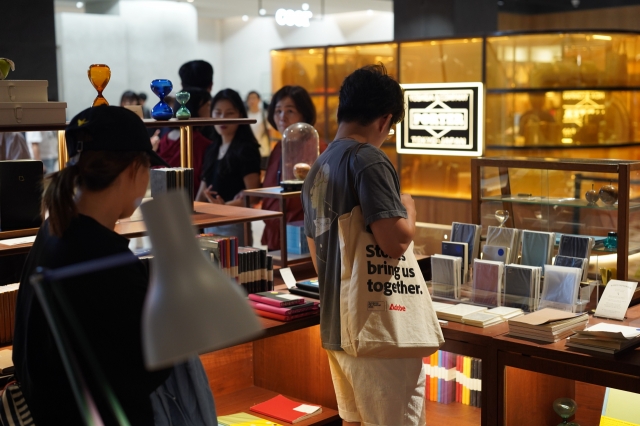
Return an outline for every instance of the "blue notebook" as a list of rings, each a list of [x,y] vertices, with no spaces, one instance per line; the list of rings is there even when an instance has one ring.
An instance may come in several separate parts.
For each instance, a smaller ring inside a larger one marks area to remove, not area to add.
[[[551,255],[553,244],[555,240],[554,233],[540,232],[524,230],[522,238],[522,253],[521,264],[524,265],[542,267],[544,272],[544,264],[551,264]]]

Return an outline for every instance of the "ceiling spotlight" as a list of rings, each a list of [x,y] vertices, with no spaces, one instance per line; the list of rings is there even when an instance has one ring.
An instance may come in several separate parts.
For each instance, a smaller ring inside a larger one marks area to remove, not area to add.
[[[247,22],[249,18],[248,15],[243,15],[242,18],[243,21],[246,22]]]
[[[262,8],[259,10],[259,14],[262,16],[266,15],[266,9]]]
[[[574,8],[578,8],[580,4],[580,0],[571,0],[571,3]]]
[[[303,3],[302,6],[302,10],[306,11],[309,10],[309,4],[307,3]]]
[[[369,9],[368,9],[366,13],[368,14],[366,15],[371,15],[373,14],[373,10]]]
[[[80,1],[76,3],[76,7],[79,9],[83,8],[84,6],[84,2]]]

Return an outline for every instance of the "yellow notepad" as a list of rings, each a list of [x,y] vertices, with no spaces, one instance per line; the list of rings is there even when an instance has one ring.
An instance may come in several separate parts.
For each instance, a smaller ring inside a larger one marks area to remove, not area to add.
[[[223,416],[219,416],[217,419],[219,426],[282,426],[281,424],[268,420],[263,419],[252,415],[247,413],[237,413],[231,415]]]

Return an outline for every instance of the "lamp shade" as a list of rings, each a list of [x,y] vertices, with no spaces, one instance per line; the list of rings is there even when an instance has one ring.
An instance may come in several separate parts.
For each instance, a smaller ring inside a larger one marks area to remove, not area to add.
[[[183,191],[173,191],[158,196],[141,206],[142,213],[151,241],[154,258],[152,262],[150,286],[146,298],[143,311],[142,326],[143,351],[147,369],[152,370],[170,366],[197,354],[222,348],[246,341],[262,333],[263,329],[239,286],[206,259],[195,238],[195,231],[191,223],[187,200]]]

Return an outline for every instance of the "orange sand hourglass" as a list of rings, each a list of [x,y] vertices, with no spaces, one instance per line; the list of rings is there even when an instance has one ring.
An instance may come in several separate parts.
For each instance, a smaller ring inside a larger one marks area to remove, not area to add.
[[[107,65],[101,64],[91,64],[88,70],[88,77],[94,88],[98,91],[98,95],[95,99],[92,106],[94,107],[102,105],[109,105],[108,101],[103,97],[102,93],[105,88],[110,80],[111,73],[110,69]]]

